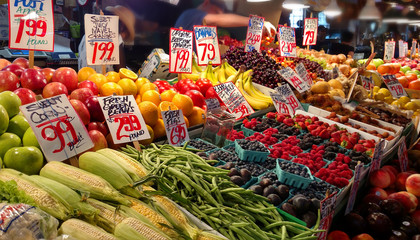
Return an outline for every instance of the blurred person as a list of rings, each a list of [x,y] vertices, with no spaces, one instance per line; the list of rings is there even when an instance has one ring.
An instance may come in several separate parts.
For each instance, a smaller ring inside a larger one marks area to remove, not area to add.
[[[354,34],[352,32],[348,31],[343,31],[341,34],[341,42],[339,43],[332,43],[331,46],[329,53],[329,54],[333,54],[335,55],[339,54],[343,54],[347,56],[349,55],[352,57],[353,57],[355,49],[352,45],[353,38]]]
[[[328,51],[329,47],[329,43],[326,39],[326,38],[328,34],[328,29],[322,25],[318,27],[317,40],[316,45],[310,47],[313,49],[319,51],[323,50],[326,52]]]

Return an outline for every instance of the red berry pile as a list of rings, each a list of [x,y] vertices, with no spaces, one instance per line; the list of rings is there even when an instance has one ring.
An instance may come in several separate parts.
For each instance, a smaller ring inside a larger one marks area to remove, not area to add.
[[[245,137],[243,131],[239,131],[233,130],[229,132],[227,136],[227,139],[233,141],[236,139],[244,139]]]
[[[278,138],[277,138],[272,135],[278,134],[279,130],[274,128],[271,128],[264,130],[262,134],[258,132],[254,133],[254,135],[250,136],[245,139],[253,141],[258,141],[262,143],[267,147],[277,143],[278,142]]]
[[[258,123],[261,123],[255,118],[253,118],[253,120],[252,118],[250,122],[248,119],[244,119],[243,122],[244,127],[249,129],[254,130]]]
[[[296,156],[298,157],[294,159],[291,161],[305,165],[310,169],[312,174],[313,174],[319,171],[320,169],[326,165],[326,163],[323,159],[324,150],[324,146],[319,146],[313,145],[311,151],[307,153],[301,153]]]
[[[271,154],[268,156],[274,158],[279,158],[287,160],[291,160],[293,158],[290,156],[295,156],[304,151],[299,147],[296,145],[301,141],[295,136],[291,136],[284,140],[280,143],[274,144],[270,150]]]
[[[325,181],[331,184],[340,188],[342,188],[348,185],[349,181],[352,177],[353,173],[349,168],[347,164],[341,162],[337,162],[335,161],[330,164],[329,164],[327,168],[321,168],[314,176]]]

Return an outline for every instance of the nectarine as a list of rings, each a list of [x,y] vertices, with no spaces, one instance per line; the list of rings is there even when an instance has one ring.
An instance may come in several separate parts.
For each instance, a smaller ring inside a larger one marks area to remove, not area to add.
[[[418,201],[416,197],[413,194],[403,191],[395,193],[389,195],[388,198],[389,199],[393,199],[397,200],[402,203],[406,211],[410,213],[415,211],[417,207],[418,203]]]
[[[349,236],[344,232],[342,231],[337,230],[330,232],[327,237],[327,240],[350,240]]]
[[[391,178],[388,172],[382,169],[379,169],[372,172],[369,177],[369,182],[372,186],[382,188],[387,188],[391,183]]]
[[[360,234],[353,237],[352,240],[374,240],[374,238],[368,234],[366,233],[362,233],[364,234]]]
[[[396,189],[399,191],[406,191],[406,181],[409,176],[413,174],[409,172],[402,172],[397,175],[396,184]]]
[[[407,179],[405,183],[406,188],[408,192],[414,194],[414,195],[419,197],[420,195],[420,174],[411,174]]]

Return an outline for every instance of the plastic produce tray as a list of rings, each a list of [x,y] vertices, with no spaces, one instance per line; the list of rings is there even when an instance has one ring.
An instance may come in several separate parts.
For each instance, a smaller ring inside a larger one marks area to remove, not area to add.
[[[268,151],[268,148],[266,152],[252,151],[243,149],[238,143],[236,139],[235,141],[235,151],[239,157],[242,161],[255,162],[264,162],[266,159],[270,154],[269,149]]]
[[[248,137],[254,135],[254,133],[258,132],[251,129],[246,128],[242,123],[241,127],[241,131],[243,131],[245,137]]]
[[[301,176],[290,173],[282,170],[279,164],[279,162],[283,162],[288,161],[286,162],[291,162],[286,160],[281,159],[277,159],[276,172],[279,181],[286,184],[297,188],[306,189],[309,185],[314,179],[308,167],[304,165],[292,162],[293,164],[296,164],[303,167],[305,169],[306,169],[309,175],[309,178],[305,178]]]

